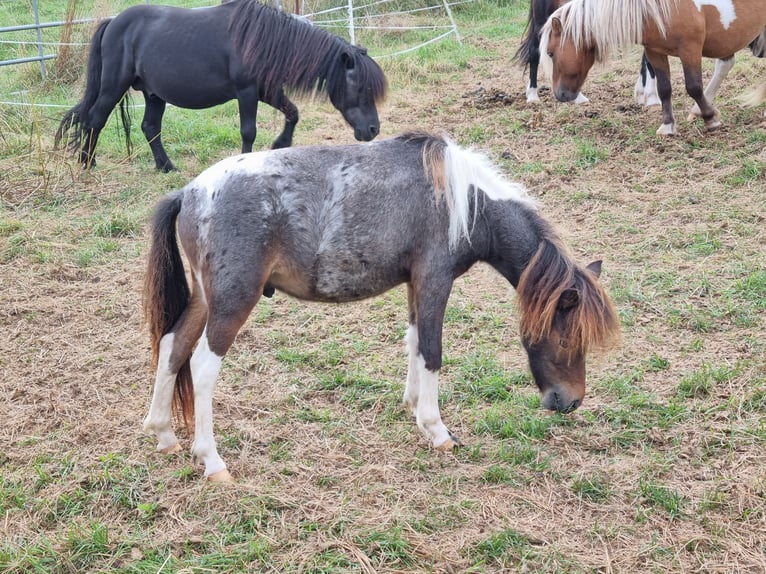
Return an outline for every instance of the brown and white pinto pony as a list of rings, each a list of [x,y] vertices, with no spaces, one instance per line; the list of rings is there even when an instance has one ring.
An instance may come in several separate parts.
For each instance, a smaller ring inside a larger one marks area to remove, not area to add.
[[[676,56],[681,59],[687,92],[695,101],[707,130],[720,127],[719,114],[710,101],[718,86],[703,92],[702,57],[716,58],[732,65],[734,53],[750,44],[766,27],[766,1],[755,0],[571,0],[552,14],[543,29],[540,45],[546,47],[540,61],[551,78],[554,94],[560,101],[571,101],[580,90],[593,63],[606,61],[615,49],[632,44],[643,44],[646,56],[656,71],[658,92],[662,104],[663,122],[657,132],[660,136],[676,134],[677,130],[672,110],[670,74],[668,56]]]
[[[276,289],[298,299],[339,303],[373,297],[403,283],[407,283],[409,328],[406,339],[410,357],[404,400],[432,447],[451,450],[458,442],[443,423],[438,408],[438,374],[442,359],[442,324],[453,281],[478,261],[486,261],[516,288],[523,344],[545,408],[569,413],[582,403],[585,393],[587,351],[614,343],[619,337],[618,319],[609,297],[599,284],[600,260],[585,267],[577,264],[521,184],[507,181],[484,155],[462,148],[443,137],[414,133],[374,143],[281,149],[234,156],[207,169],[184,188],[161,199],[153,219],[143,304],[150,331],[156,377],[152,401],[143,426],[158,438],[157,450],[170,453],[181,448],[172,427],[171,405],[194,430],[193,454],[211,480],[231,478],[217,451],[213,431],[212,395],[224,356],[261,295],[272,296]],[[179,248],[179,239],[189,262],[192,285],[188,285]]]

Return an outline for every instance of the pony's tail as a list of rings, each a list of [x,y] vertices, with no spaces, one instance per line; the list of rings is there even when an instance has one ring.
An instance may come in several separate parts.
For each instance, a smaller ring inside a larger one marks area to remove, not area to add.
[[[105,31],[112,19],[106,19],[99,24],[91,41],[87,68],[86,87],[81,101],[66,113],[60,123],[55,135],[54,147],[58,148],[60,143],[64,140],[66,148],[75,151],[80,149],[84,140],[87,136],[89,121],[89,112],[99,95],[101,82],[102,60],[101,42]]]
[[[160,343],[163,337],[170,332],[188,306],[190,298],[190,291],[176,237],[176,221],[182,205],[183,190],[166,195],[158,204],[151,225],[151,244],[144,283],[143,303],[145,319],[149,326],[152,355],[152,365],[156,370],[158,363]],[[188,429],[191,428],[194,415],[194,396],[189,359],[188,357],[179,370],[176,380],[173,409]]]
[[[524,32],[525,34],[518,49],[512,58],[513,62],[524,68],[529,65],[533,52],[537,47],[539,41],[538,34],[535,32],[533,24],[534,14],[534,0],[531,0],[528,19]]]
[[[121,122],[124,130],[127,152],[128,156],[132,156],[132,144],[130,135],[131,129],[131,118],[130,111],[131,103],[130,92],[126,92],[122,99],[119,101],[119,106]]]
[[[739,98],[745,106],[749,107],[753,107],[758,105],[766,100],[766,83],[763,83],[754,90],[743,95]]]

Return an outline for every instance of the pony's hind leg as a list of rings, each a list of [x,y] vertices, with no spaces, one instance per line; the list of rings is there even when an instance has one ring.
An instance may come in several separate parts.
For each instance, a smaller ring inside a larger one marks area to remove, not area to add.
[[[141,127],[146,139],[150,146],[155,162],[156,168],[162,172],[167,173],[176,169],[174,165],[169,158],[164,148],[161,138],[161,130],[162,120],[166,105],[165,101],[144,91],[145,105],[145,109]]]
[[[209,312],[206,327],[191,359],[191,369],[194,386],[195,434],[192,450],[193,458],[204,465],[204,476],[213,481],[227,481],[231,479],[227,466],[218,453],[213,430],[212,397],[223,359],[264,289],[263,269],[256,264],[243,271],[233,284],[226,284],[225,278],[219,285],[217,291],[214,289],[209,298]]]
[[[172,427],[172,403],[175,383],[178,369],[173,369],[171,365],[170,360],[173,350],[175,337],[173,333],[168,333],[161,339],[159,347],[159,357],[153,394],[148,414],[144,420],[143,427],[145,431],[154,433],[158,441],[157,451],[164,453],[172,453],[180,450],[180,446]]]
[[[703,85],[701,65],[701,57],[696,56],[692,58],[681,58],[687,92],[696,102],[707,130],[713,130],[721,126],[718,112],[708,99],[703,89]]]
[[[723,81],[727,76],[734,64],[734,55],[724,59],[716,59],[714,72],[710,81],[704,91],[704,97],[712,104]],[[696,102],[689,112],[688,121],[692,121],[701,116],[701,110]]]
[[[153,433],[158,440],[157,451],[165,453],[177,452],[181,448],[172,427],[172,403],[178,375],[192,353],[192,349],[199,338],[204,327],[206,316],[206,309],[195,289],[188,307],[170,332],[164,335],[160,341],[156,377],[151,404],[143,425],[144,430]]]

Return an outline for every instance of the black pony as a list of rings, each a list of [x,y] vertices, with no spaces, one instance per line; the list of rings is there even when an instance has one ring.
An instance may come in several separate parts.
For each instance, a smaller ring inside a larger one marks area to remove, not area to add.
[[[93,36],[89,58],[85,93],[81,101],[64,115],[56,134],[56,146],[63,140],[80,155],[80,161],[87,167],[95,164],[94,153],[99,134],[112,110],[119,103],[128,146],[130,122],[125,106],[125,95],[131,87],[144,93],[145,110],[141,128],[151,148],[157,168],[165,172],[175,169],[161,143],[161,124],[166,102],[184,108],[199,109],[212,107],[236,98],[239,106],[242,152],[250,152],[256,135],[255,119],[259,100],[285,113],[285,127],[273,144],[273,148],[290,147],[299,111],[285,94],[285,89],[300,94],[325,92],[334,106],[353,128],[356,140],[369,141],[379,134],[379,120],[376,106],[386,95],[386,79],[380,67],[360,48],[307,22],[264,5],[255,0],[237,0],[204,9],[188,9],[157,5],[136,5],[101,23]]]

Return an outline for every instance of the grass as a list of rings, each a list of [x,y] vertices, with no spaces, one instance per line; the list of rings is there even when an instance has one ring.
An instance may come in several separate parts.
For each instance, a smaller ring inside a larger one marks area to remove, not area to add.
[[[163,457],[140,429],[152,383],[140,309],[147,222],[156,199],[240,148],[234,103],[205,111],[169,109],[163,135],[179,173],[156,174],[148,147],[137,132],[130,159],[113,117],[99,142],[99,168],[83,174],[70,156],[51,149],[60,108],[4,106],[0,115],[0,362],[7,407],[0,433],[0,572],[145,572],[624,572],[760,571],[766,547],[758,537],[766,512],[766,428],[764,195],[765,133],[755,110],[739,110],[735,97],[761,78],[760,62],[742,56],[720,93],[724,129],[706,135],[682,121],[677,139],[657,139],[658,114],[629,105],[637,53],[593,71],[585,89],[592,102],[583,108],[554,103],[544,90],[538,109],[524,104],[525,74],[507,66],[525,24],[527,3],[497,0],[453,6],[463,44],[451,38],[406,55],[380,58],[392,91],[381,111],[383,137],[417,127],[448,131],[458,141],[488,151],[505,172],[527,184],[580,260],[604,259],[604,282],[622,319],[624,344],[611,354],[592,353],[585,404],[570,416],[545,414],[525,361],[512,289],[484,266],[457,280],[445,319],[440,404],[445,422],[464,444],[451,454],[432,452],[400,402],[406,376],[402,339],[407,327],[406,292],[400,288],[374,300],[346,306],[305,305],[280,294],[259,303],[225,361],[214,401],[215,432],[221,452],[238,480],[227,487],[205,484],[188,452],[190,437],[181,431],[184,453]],[[79,98],[83,54],[73,54],[68,65],[41,82],[37,65],[6,68],[0,78],[0,94],[24,89],[26,102],[70,105]],[[331,105],[303,101],[295,144],[352,142],[352,135]],[[430,34],[430,32],[358,32],[372,55],[387,55]],[[267,148],[282,124],[277,112],[260,109],[257,149]],[[20,23],[30,11],[25,3],[0,5],[0,26]],[[67,2],[42,2],[43,19],[59,19]],[[675,104],[686,108],[679,68],[673,68]],[[116,1],[100,8],[110,14],[126,5]],[[94,7],[83,0],[76,12],[89,13]],[[49,30],[45,38],[55,42],[61,30]]]

